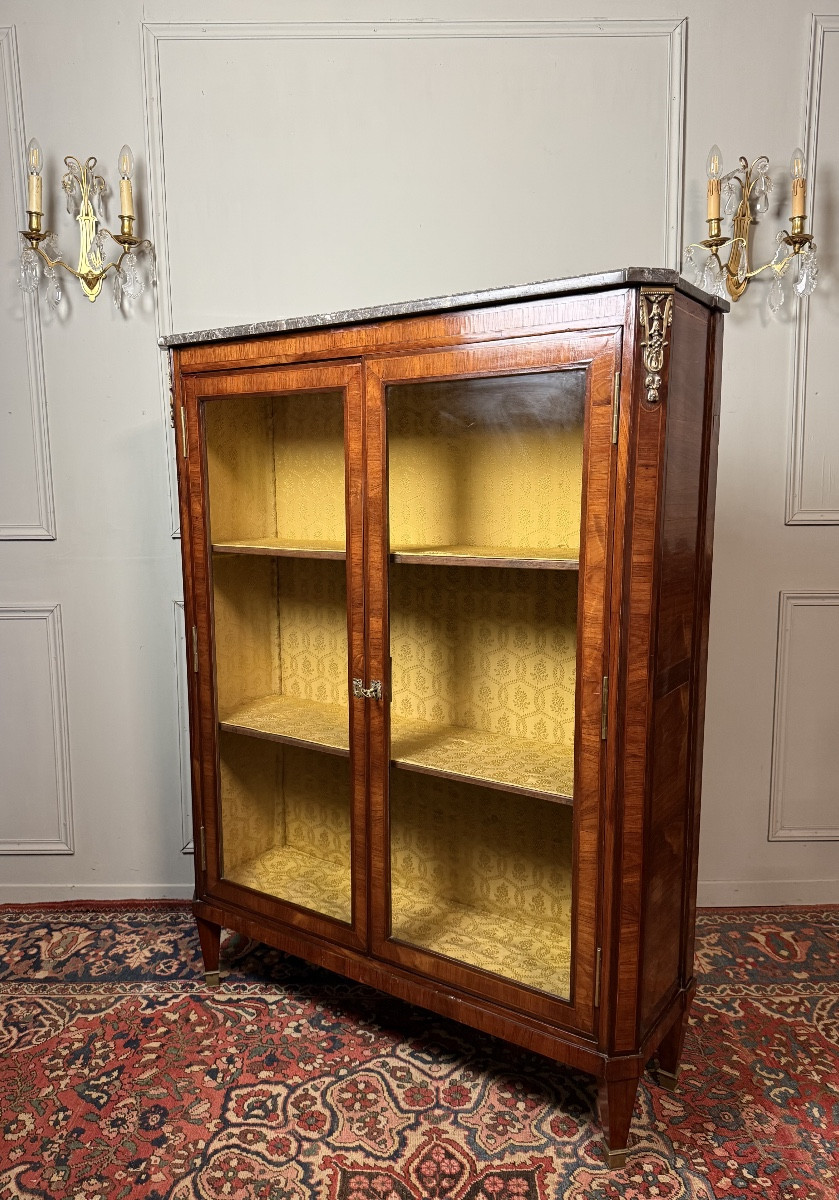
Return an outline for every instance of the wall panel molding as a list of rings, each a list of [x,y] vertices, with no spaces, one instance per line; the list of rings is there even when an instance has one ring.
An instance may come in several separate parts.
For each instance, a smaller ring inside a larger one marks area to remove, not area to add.
[[[662,262],[677,271],[680,267],[683,200],[684,112],[686,85],[686,19],[670,20],[396,21],[392,22],[166,23],[144,22],[141,29],[146,136],[153,238],[158,252],[158,336],[174,332],[161,77],[160,46],[165,42],[225,41],[434,39],[545,39],[574,37],[662,39],[666,45],[668,76],[666,107],[667,136],[662,238]],[[166,432],[166,449],[173,537],[180,536],[173,434],[169,426],[169,379],[165,355],[161,355],[162,424]]]
[[[64,665],[63,635],[60,605],[50,606],[24,605],[7,605],[0,607],[0,621],[42,622],[49,667],[50,699],[54,758],[56,807],[54,836],[42,839],[0,838],[0,854],[21,855],[72,854],[74,850],[74,841],[68,717],[68,703]]]
[[[798,301],[794,342],[792,415],[787,467],[786,525],[839,524],[839,507],[806,507],[805,490],[807,465],[806,454],[808,359],[811,347],[810,316],[813,299]],[[817,175],[825,42],[828,35],[839,35],[839,16],[822,16],[814,14],[812,20],[805,123],[805,149],[808,185],[808,206],[810,214],[814,214],[818,182]],[[823,291],[816,292],[815,304],[823,300]]]
[[[803,823],[795,812],[795,796],[791,794],[789,782],[791,760],[797,764],[811,757],[807,752],[810,740],[816,741],[827,755],[828,739],[819,735],[818,721],[831,733],[835,746],[836,716],[839,712],[839,674],[831,669],[829,657],[831,645],[839,659],[839,592],[780,592],[770,790],[769,841],[839,841],[839,771],[831,773],[827,786],[832,793],[825,807],[830,809],[836,818],[834,823]],[[827,705],[818,680],[811,669],[805,671],[808,678],[807,696],[813,700],[815,712],[805,715],[805,722],[796,729],[793,722],[801,722],[803,704],[790,704],[790,694],[795,666],[793,644],[797,615],[814,608],[835,608],[836,636],[824,640],[824,653],[827,657],[825,671],[831,690]]]
[[[53,540],[56,536],[42,340],[42,331],[38,297],[20,293],[28,379],[28,404],[34,452],[34,487],[37,500],[37,516],[30,524],[7,520],[0,511],[0,540]],[[15,27],[0,27],[0,61],[3,77],[3,97],[5,105],[10,160],[6,173],[13,191],[17,229],[25,228],[27,219],[24,209],[25,181],[22,173],[26,141],[18,54]],[[13,402],[19,402],[17,397],[11,397]]]
[[[192,830],[192,794],[188,699],[188,685],[186,671],[186,660],[187,656],[184,602],[175,600],[174,605],[174,615],[177,693],[178,730],[179,736],[179,761],[181,820],[181,852],[185,854],[195,853]]]

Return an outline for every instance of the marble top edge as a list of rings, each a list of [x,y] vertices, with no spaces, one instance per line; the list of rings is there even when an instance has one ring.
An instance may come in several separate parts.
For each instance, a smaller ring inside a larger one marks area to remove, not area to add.
[[[164,348],[332,326],[353,324],[433,312],[453,311],[461,308],[609,288],[626,284],[644,284],[673,287],[707,306],[729,311],[729,303],[713,296],[681,277],[677,271],[665,268],[645,268],[631,267],[614,271],[496,288],[305,316],[281,318],[254,323],[169,334],[159,339],[159,345]]]

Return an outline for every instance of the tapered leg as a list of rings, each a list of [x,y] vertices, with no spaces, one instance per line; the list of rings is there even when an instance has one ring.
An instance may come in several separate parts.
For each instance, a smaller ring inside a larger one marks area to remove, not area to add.
[[[219,964],[221,927],[200,917],[196,917],[199,938],[204,965],[206,983],[210,986],[216,986],[220,983]]]
[[[676,1021],[660,1044],[656,1054],[657,1064],[655,1073],[658,1085],[668,1090],[676,1090],[685,1035],[688,1023],[688,1014],[686,1010]]]
[[[626,1161],[628,1137],[637,1090],[639,1077],[635,1076],[626,1079],[615,1081],[601,1081],[599,1085],[598,1104],[606,1146],[605,1151],[608,1164],[613,1169],[624,1167]]]

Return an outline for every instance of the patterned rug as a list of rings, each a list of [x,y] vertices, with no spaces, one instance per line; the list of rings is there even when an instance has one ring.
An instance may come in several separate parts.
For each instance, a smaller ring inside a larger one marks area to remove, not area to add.
[[[774,1200],[835,1200],[839,1184],[839,909],[707,910],[699,915],[699,987],[679,1090],[671,1095],[646,1077],[639,1092],[627,1169],[610,1173],[602,1163],[593,1080],[235,936],[227,936],[224,952],[228,974],[217,991],[205,988],[193,920],[183,904],[5,908],[0,929],[0,1197],[59,1200],[558,1200],[707,1200],[759,1196]]]

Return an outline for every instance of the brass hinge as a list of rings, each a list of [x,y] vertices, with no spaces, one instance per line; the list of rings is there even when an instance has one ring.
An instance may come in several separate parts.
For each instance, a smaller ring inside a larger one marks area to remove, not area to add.
[[[181,405],[180,413],[182,436],[182,450],[184,458],[188,457],[188,433],[184,408]]]
[[[206,838],[205,827],[201,825],[199,833],[200,857],[200,862],[202,871],[206,871],[207,866],[206,843]]]
[[[608,705],[609,679],[608,675],[603,676],[602,693],[601,728],[601,740],[605,740],[607,736],[608,716]]]
[[[597,947],[596,951],[595,966],[595,984],[594,1007],[599,1009],[601,997],[602,956],[602,952],[601,947]]]
[[[198,653],[198,643],[197,628],[193,624],[192,631],[193,669],[194,673],[198,673],[199,666]]]
[[[620,402],[621,371],[615,372],[612,408],[612,432],[611,441],[613,445],[617,444],[619,428]]]

